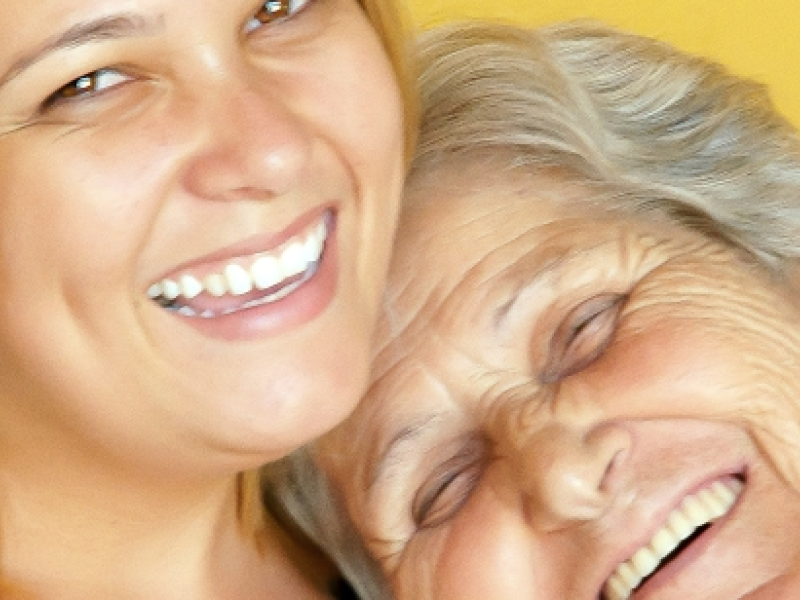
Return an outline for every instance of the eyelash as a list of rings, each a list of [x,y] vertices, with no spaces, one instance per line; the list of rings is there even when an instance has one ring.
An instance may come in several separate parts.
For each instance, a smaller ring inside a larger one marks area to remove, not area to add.
[[[440,465],[422,484],[414,497],[412,505],[412,517],[418,529],[432,529],[453,518],[468,500],[479,481],[484,469],[486,450],[486,442],[480,439],[470,439],[457,454]]]
[[[245,26],[245,32],[249,33],[261,26],[281,21],[292,17],[305,8],[312,0],[269,0],[263,2],[260,8],[253,17],[249,20]]]
[[[62,102],[68,102],[94,96],[130,81],[134,78],[117,69],[111,68],[103,68],[82,75],[61,87],[47,97],[41,106],[42,113]],[[314,0],[269,0],[263,3],[252,18],[248,20],[243,30],[248,34],[263,26],[283,21],[292,18]],[[116,77],[117,81],[100,89],[98,83],[102,78],[111,76]]]
[[[572,310],[558,327],[550,342],[549,358],[539,378],[542,383],[555,383],[586,368],[599,358],[611,342],[616,331],[618,319],[628,295],[609,293],[596,296],[582,303]]]
[[[54,92],[46,98],[42,105],[42,111],[46,110],[61,102],[70,102],[84,97],[97,95],[109,89],[117,87],[133,79],[132,77],[116,69],[110,68],[103,68],[83,75],[71,81]],[[111,84],[101,87],[103,78],[116,78]]]

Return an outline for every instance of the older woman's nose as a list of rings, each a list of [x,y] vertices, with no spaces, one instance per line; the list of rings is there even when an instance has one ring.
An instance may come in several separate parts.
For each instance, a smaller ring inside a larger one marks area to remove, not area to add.
[[[631,447],[630,433],[623,427],[616,424],[602,424],[586,430],[556,422],[547,425],[528,436],[525,442],[517,451],[516,468],[522,492],[526,519],[532,526],[545,531],[556,531],[576,523],[596,519],[602,516],[622,491],[624,467]]]
[[[196,135],[193,153],[185,173],[185,186],[196,197],[213,200],[266,200],[285,194],[299,185],[310,161],[313,143],[308,124],[281,96],[279,92],[245,86],[229,81],[223,82],[208,91],[207,97],[199,100],[201,107],[194,112]]]

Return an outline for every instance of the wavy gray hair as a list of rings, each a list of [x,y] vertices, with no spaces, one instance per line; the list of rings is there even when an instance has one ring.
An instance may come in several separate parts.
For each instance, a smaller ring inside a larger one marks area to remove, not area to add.
[[[763,86],[732,75],[717,63],[679,51],[665,43],[595,24],[577,22],[533,30],[477,23],[458,23],[429,33],[421,40],[419,62],[423,110],[422,134],[410,180],[476,153],[505,157],[508,166],[536,173],[556,169],[570,181],[598,192],[586,198],[602,209],[618,209],[630,214],[658,213],[744,248],[767,265],[780,268],[784,260],[800,258],[800,141],[794,128],[776,112]]]
[[[718,64],[679,51],[664,43],[590,23],[570,23],[532,30],[487,23],[456,23],[425,33],[418,43],[422,118],[418,150],[411,169],[409,185],[413,187],[439,171],[487,160],[491,165],[537,175],[558,172],[558,176],[588,189],[585,200],[604,210],[618,210],[630,215],[666,217],[738,246],[779,275],[800,256],[800,143],[794,128],[775,111],[762,85],[731,75]],[[268,497],[339,563],[364,600],[390,597],[384,582],[356,535],[334,492],[312,463],[311,448],[289,457],[277,475],[266,478]]]

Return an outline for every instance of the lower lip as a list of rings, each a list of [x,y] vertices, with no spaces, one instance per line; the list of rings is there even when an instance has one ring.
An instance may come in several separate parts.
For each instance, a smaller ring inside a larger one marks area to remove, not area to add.
[[[668,564],[660,569],[640,588],[634,592],[632,598],[639,600],[646,600],[651,597],[657,596],[660,592],[674,586],[674,582],[682,570],[689,567],[695,561],[700,558],[708,551],[710,546],[722,531],[727,523],[734,519],[744,496],[747,492],[747,486],[745,477],[745,486],[741,494],[730,511],[716,521],[675,558]]]
[[[338,276],[337,232],[334,219],[329,229],[324,251],[314,274],[294,291],[281,299],[213,318],[187,317],[176,312],[169,315],[194,328],[206,337],[234,341],[254,340],[279,335],[312,321],[330,305],[335,295]]]

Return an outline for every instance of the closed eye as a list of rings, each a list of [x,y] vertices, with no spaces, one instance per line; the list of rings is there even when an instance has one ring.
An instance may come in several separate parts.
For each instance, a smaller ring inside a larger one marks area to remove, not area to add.
[[[609,293],[596,296],[582,303],[570,311],[564,320],[560,323],[551,340],[547,362],[540,376],[541,383],[553,383],[574,374],[587,367],[599,358],[611,342],[615,333],[620,312],[627,298],[626,294]]]
[[[485,466],[486,444],[483,439],[470,438],[456,455],[437,466],[425,480],[415,495],[412,506],[412,515],[415,525],[420,529],[434,528],[452,519],[468,500],[480,480]]]

